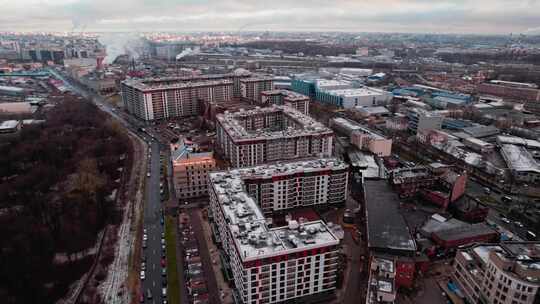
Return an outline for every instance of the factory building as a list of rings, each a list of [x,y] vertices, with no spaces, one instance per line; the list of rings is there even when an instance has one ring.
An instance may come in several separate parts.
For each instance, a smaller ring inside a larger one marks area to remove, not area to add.
[[[240,80],[240,90],[242,99],[249,101],[253,103],[261,103],[262,96],[261,93],[265,91],[273,90],[273,79],[270,77],[265,77],[259,76],[261,77],[255,77],[245,78]]]
[[[220,114],[216,115],[217,123],[217,144],[223,155],[233,167],[245,167],[270,162],[310,157],[331,157],[333,149],[333,132],[322,124],[307,116],[287,106],[274,106],[265,108],[258,108],[251,110]]]
[[[511,144],[503,144],[501,147],[500,152],[503,157],[515,180],[519,182],[530,183],[540,183],[540,164],[536,161],[531,153],[524,147]]]
[[[327,180],[333,175],[332,171],[347,170],[346,165],[336,160],[325,159],[290,163],[281,167],[268,165],[222,172],[213,172],[209,174],[210,212],[214,236],[224,252],[224,261],[231,270],[237,299],[239,303],[280,303],[299,300],[313,299],[335,291],[339,261],[340,227],[320,220],[311,221],[289,219],[286,226],[272,227],[267,220],[259,203],[264,202],[263,198],[253,196],[254,185],[252,179],[258,180],[267,179],[267,183],[263,183],[260,187],[273,186],[280,194],[280,187],[296,178],[290,178],[299,172],[304,176],[300,178],[322,177]],[[283,208],[299,207],[296,203],[288,206],[289,198],[274,198],[274,204],[284,203]],[[299,194],[299,188],[291,187],[286,192]],[[320,202],[324,204],[331,202],[327,199]],[[309,187],[302,190],[312,191]],[[315,178],[312,185],[316,185]]]
[[[265,91],[261,93],[261,104],[266,106],[269,105],[285,105],[293,108],[305,115],[309,115],[309,105],[310,99],[308,96],[291,91],[287,90],[272,90],[270,91]]]
[[[368,87],[363,87],[361,88],[329,89],[319,89],[316,94],[316,99],[321,102],[330,104],[347,109],[359,106],[363,106],[363,107],[384,105],[391,101],[393,97],[392,93],[379,89]]]
[[[458,250],[452,263],[453,269],[451,276],[459,291],[469,303],[518,304],[529,304],[538,303],[540,297],[539,293],[540,285],[540,242],[503,242],[498,244],[478,244]]]

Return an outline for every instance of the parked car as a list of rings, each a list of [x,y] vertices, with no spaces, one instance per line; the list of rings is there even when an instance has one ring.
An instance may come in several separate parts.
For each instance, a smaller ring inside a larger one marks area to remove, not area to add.
[[[164,287],[162,289],[162,295],[164,298],[167,297],[167,289],[168,288]]]
[[[161,260],[161,266],[164,267],[166,266],[166,260],[167,259],[163,258]]]
[[[502,216],[501,221],[507,224],[511,223],[510,222],[510,220],[506,219],[508,218],[503,217]]]
[[[143,280],[145,279],[145,271],[141,271],[140,274],[140,279]]]
[[[167,275],[166,268],[162,268],[161,275],[164,277],[168,276]]]

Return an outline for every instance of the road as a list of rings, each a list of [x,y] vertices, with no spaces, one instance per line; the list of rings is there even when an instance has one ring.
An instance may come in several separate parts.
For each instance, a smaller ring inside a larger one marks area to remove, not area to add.
[[[147,248],[143,250],[143,254],[146,258],[146,279],[142,281],[142,286],[145,296],[148,297],[149,290],[154,298],[149,303],[161,303],[162,295],[161,297],[162,284],[166,283],[166,277],[162,277],[162,268],[161,264],[162,254],[162,240],[161,236],[164,231],[164,227],[161,223],[162,214],[161,209],[162,208],[160,196],[160,156],[159,143],[152,141],[150,154],[149,169],[150,175],[147,179],[146,186],[146,201],[144,213],[144,227],[147,233]]]
[[[69,86],[71,90],[96,104],[102,111],[106,112],[118,121],[125,128],[134,135],[138,136],[147,142],[151,150],[149,154],[149,167],[150,177],[146,179],[146,191],[145,195],[146,199],[144,214],[144,222],[143,226],[147,233],[147,247],[143,252],[143,256],[146,256],[146,261],[145,280],[142,281],[142,291],[147,299],[149,289],[152,295],[152,300],[145,300],[149,303],[162,303],[162,282],[167,279],[161,275],[162,268],[161,263],[162,254],[161,243],[161,236],[164,228],[160,221],[161,216],[160,182],[160,146],[151,134],[141,134],[137,129],[146,125],[142,122],[138,121],[127,114],[122,112],[118,112],[111,104],[107,103],[103,97],[98,95],[75,83],[62,74],[50,67],[48,71]]]

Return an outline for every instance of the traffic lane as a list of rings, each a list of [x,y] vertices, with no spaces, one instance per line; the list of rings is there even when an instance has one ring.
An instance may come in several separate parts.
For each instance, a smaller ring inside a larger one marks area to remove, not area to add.
[[[490,211],[487,218],[498,226],[507,231],[519,237],[520,239],[525,240],[527,239],[527,231],[528,231],[527,227],[519,227],[519,226],[514,223],[516,222],[511,220],[504,218],[510,222],[505,222],[498,212],[491,210]]]
[[[147,180],[147,193],[148,197],[145,211],[145,226],[147,230],[148,238],[146,253],[147,257],[147,270],[146,279],[143,285],[145,289],[144,291],[146,296],[148,295],[148,289],[152,294],[154,303],[156,301],[160,302],[162,298],[161,293],[163,278],[161,274],[162,269],[161,262],[162,257],[161,242],[161,235],[163,228],[160,222],[160,208],[159,183],[160,179],[159,166],[159,145],[152,141],[150,156],[151,156],[150,169],[150,176]]]

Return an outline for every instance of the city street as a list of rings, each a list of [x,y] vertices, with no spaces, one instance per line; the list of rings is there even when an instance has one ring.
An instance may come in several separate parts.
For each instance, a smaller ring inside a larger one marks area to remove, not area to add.
[[[160,222],[162,215],[160,211],[161,205],[159,189],[160,177],[160,169],[159,146],[154,140],[151,145],[149,172],[151,177],[147,177],[146,192],[146,202],[144,214],[144,227],[147,233],[147,248],[143,250],[143,254],[146,258],[146,269],[145,274],[146,278],[142,282],[142,286],[145,297],[148,297],[148,290],[152,295],[152,299],[150,303],[161,303],[162,298],[161,293],[163,281],[168,280],[162,274],[161,258],[162,260],[161,236],[164,231],[163,226]]]

